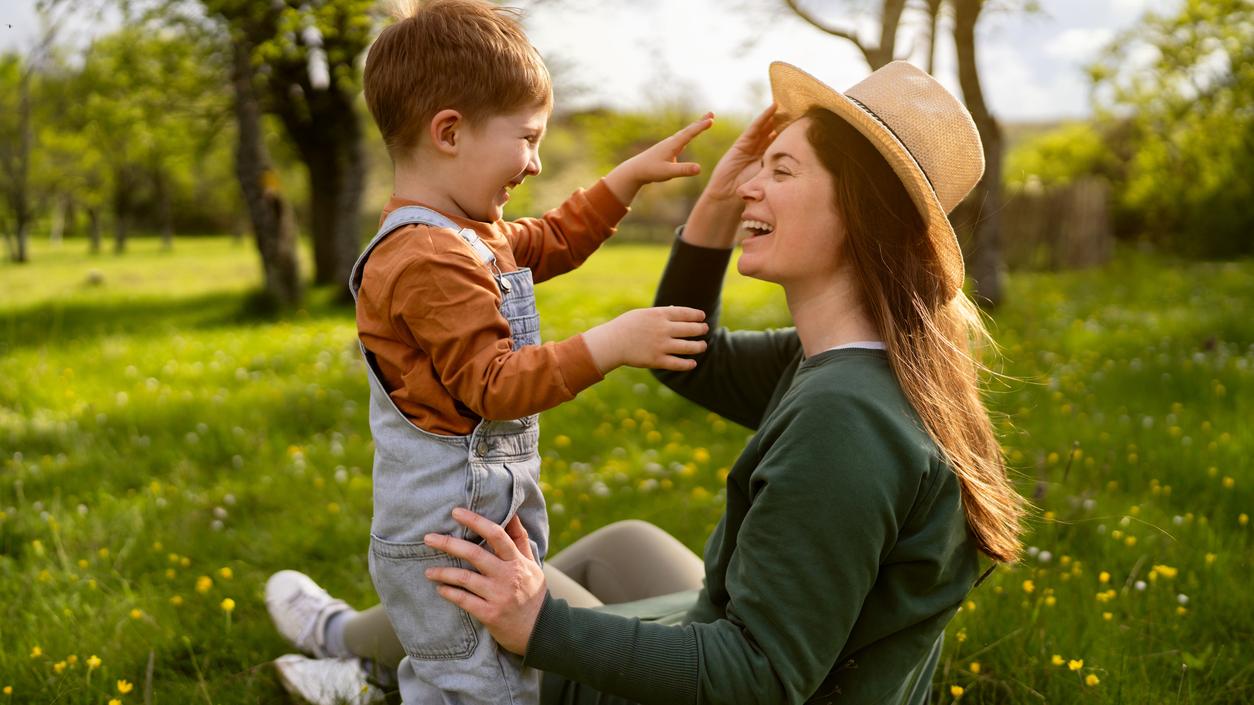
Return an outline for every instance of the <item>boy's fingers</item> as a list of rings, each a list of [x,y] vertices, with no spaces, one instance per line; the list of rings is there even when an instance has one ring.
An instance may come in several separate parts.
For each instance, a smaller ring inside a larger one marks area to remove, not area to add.
[[[683,144],[687,144],[699,134],[709,128],[713,123],[712,113],[707,113],[707,117],[690,124],[673,135],[671,139],[677,139]]]
[[[670,335],[675,338],[691,338],[703,336],[709,331],[709,325],[703,322],[673,322],[670,329]]]
[[[704,310],[689,307],[677,306],[668,306],[663,309],[670,320],[682,322],[703,322],[706,316]]]
[[[692,355],[704,352],[707,346],[706,340],[687,340],[679,339],[677,340],[672,340],[668,346],[666,352],[675,355]]]
[[[695,360],[677,357],[672,355],[666,355],[661,358],[655,368],[674,371],[688,371],[694,369],[697,364]]]

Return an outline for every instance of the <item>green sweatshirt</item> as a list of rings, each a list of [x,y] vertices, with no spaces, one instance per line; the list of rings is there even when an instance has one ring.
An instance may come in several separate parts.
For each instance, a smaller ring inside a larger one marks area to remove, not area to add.
[[[599,609],[576,609],[548,595],[528,645],[525,664],[546,671],[544,703],[736,704],[925,702],[941,634],[977,577],[977,546],[965,522],[957,481],[905,398],[883,351],[841,348],[804,358],[795,329],[735,333],[717,326],[718,302],[729,253],[676,241],[655,302],[705,309],[711,328],[708,347],[691,373],[658,373],[659,378],[686,398],[756,431],[726,479],[727,509],[705,547],[705,584],[702,591]]]

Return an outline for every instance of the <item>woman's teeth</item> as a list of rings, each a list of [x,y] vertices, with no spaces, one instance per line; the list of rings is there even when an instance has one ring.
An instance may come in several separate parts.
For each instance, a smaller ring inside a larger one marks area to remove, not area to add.
[[[746,230],[751,236],[757,236],[769,234],[773,231],[773,226],[764,222],[753,220],[744,220],[741,224],[742,229]]]

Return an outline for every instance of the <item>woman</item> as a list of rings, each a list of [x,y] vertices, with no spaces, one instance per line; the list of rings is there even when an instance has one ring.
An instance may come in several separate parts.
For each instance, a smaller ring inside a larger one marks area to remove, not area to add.
[[[658,374],[665,384],[712,411],[757,430],[727,478],[727,511],[706,546],[701,589],[593,610],[570,605],[557,569],[542,570],[531,557],[527,538],[516,519],[502,527],[460,510],[453,517],[487,540],[487,548],[446,536],[428,536],[428,544],[464,560],[469,569],[433,569],[441,594],[483,622],[501,645],[545,672],[545,703],[925,703],[945,626],[976,580],[979,551],[1000,562],[1016,559],[1022,502],[1009,483],[987,412],[980,400],[971,345],[986,337],[975,309],[961,291],[964,268],[947,214],[979,180],[984,165],[979,137],[966,110],[933,79],[905,62],[886,65],[843,95],[790,65],[773,63],[770,77],[779,115],[768,109],[721,160],[674,248],[655,303],[702,308],[712,328],[695,372]],[[716,326],[720,284],[738,228],[746,231],[739,271],[783,286],[795,329],[732,333]],[[618,554],[577,544],[569,549],[614,564]]]

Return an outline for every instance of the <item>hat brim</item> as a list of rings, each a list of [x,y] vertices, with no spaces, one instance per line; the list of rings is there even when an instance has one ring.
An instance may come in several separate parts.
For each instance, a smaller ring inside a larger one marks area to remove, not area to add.
[[[773,62],[770,66],[770,81],[774,101],[779,107],[777,119],[787,122],[800,118],[813,106],[826,109],[843,119],[865,136],[884,158],[899,178],[925,222],[928,237],[940,262],[950,295],[956,294],[962,287],[965,277],[965,268],[957,236],[939,199],[922,168],[895,134],[870,112],[851,99],[798,68],[783,62]]]

